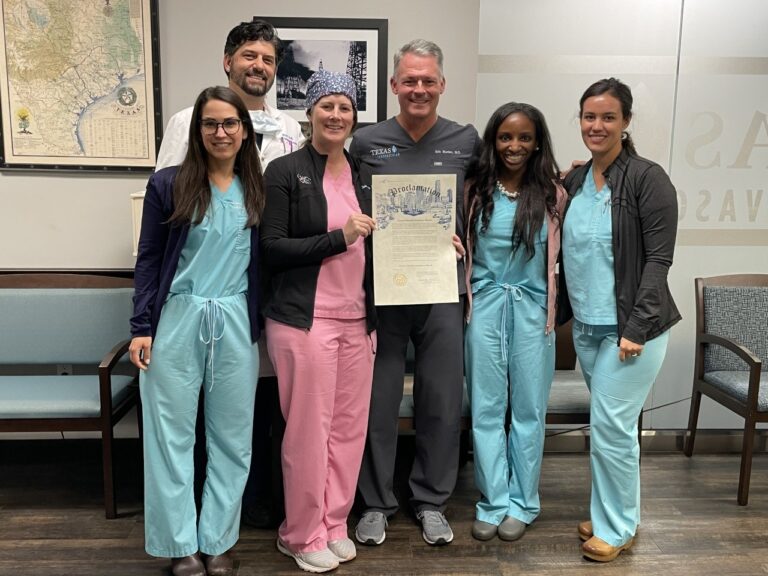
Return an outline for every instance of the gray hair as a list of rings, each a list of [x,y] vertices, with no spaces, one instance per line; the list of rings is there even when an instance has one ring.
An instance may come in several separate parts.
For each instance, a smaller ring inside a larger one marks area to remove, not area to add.
[[[443,74],[443,53],[441,49],[436,43],[422,39],[415,39],[402,46],[394,55],[394,66],[393,75],[397,73],[398,66],[402,58],[409,53],[420,56],[433,57],[437,60],[437,64],[442,78]]]

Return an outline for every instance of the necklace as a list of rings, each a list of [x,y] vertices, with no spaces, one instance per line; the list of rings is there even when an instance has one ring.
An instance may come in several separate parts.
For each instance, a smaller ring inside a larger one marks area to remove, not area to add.
[[[511,200],[516,200],[519,195],[519,191],[517,190],[510,191],[506,189],[506,188],[500,180],[496,180],[496,185],[502,195],[506,197]]]

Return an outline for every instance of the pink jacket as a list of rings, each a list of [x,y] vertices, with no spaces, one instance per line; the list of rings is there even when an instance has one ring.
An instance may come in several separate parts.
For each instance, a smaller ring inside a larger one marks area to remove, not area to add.
[[[547,213],[547,267],[548,271],[547,304],[547,320],[545,331],[546,335],[554,328],[555,320],[555,308],[557,300],[557,287],[555,278],[557,263],[561,242],[561,221],[554,218],[552,214]],[[472,309],[472,294],[470,280],[471,280],[473,247],[468,223],[466,232],[467,240],[467,251],[466,274],[465,278],[467,289],[466,322],[470,321]],[[567,198],[566,192],[560,184],[556,184],[557,193],[556,212],[562,218]],[[470,222],[477,203],[477,196],[466,211],[466,223]],[[468,198],[468,193],[471,182],[465,182],[464,191],[464,198]]]

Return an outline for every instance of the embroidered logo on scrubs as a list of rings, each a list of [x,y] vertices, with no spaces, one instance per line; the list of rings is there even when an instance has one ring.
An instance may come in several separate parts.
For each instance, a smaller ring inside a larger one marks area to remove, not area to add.
[[[396,157],[400,156],[399,151],[395,145],[391,145],[393,146],[371,149],[369,153],[373,157],[383,159]]]
[[[310,185],[312,182],[310,177],[303,175],[297,173],[297,178],[299,182],[306,185]]]

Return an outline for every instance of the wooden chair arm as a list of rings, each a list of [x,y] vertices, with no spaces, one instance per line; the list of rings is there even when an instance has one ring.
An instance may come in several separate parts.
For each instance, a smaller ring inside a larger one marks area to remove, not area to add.
[[[703,333],[699,335],[699,344],[707,343],[722,346],[731,351],[748,364],[750,374],[749,378],[747,396],[747,406],[752,410],[757,410],[762,362],[747,348],[728,338],[711,334]]]
[[[128,351],[131,340],[129,339],[120,342],[104,356],[98,368],[100,396],[101,416],[102,419],[111,419],[112,415],[112,402],[111,373],[117,363]]]
[[[131,340],[129,339],[121,342],[114,346],[112,350],[105,355],[99,366],[99,374],[101,375],[102,371],[106,370],[110,374],[117,363],[128,351]]]
[[[746,362],[751,370],[756,367],[760,372],[762,363],[760,359],[753,354],[749,349],[728,338],[707,333],[702,333],[698,335],[699,343],[705,343],[719,345],[729,350]]]

